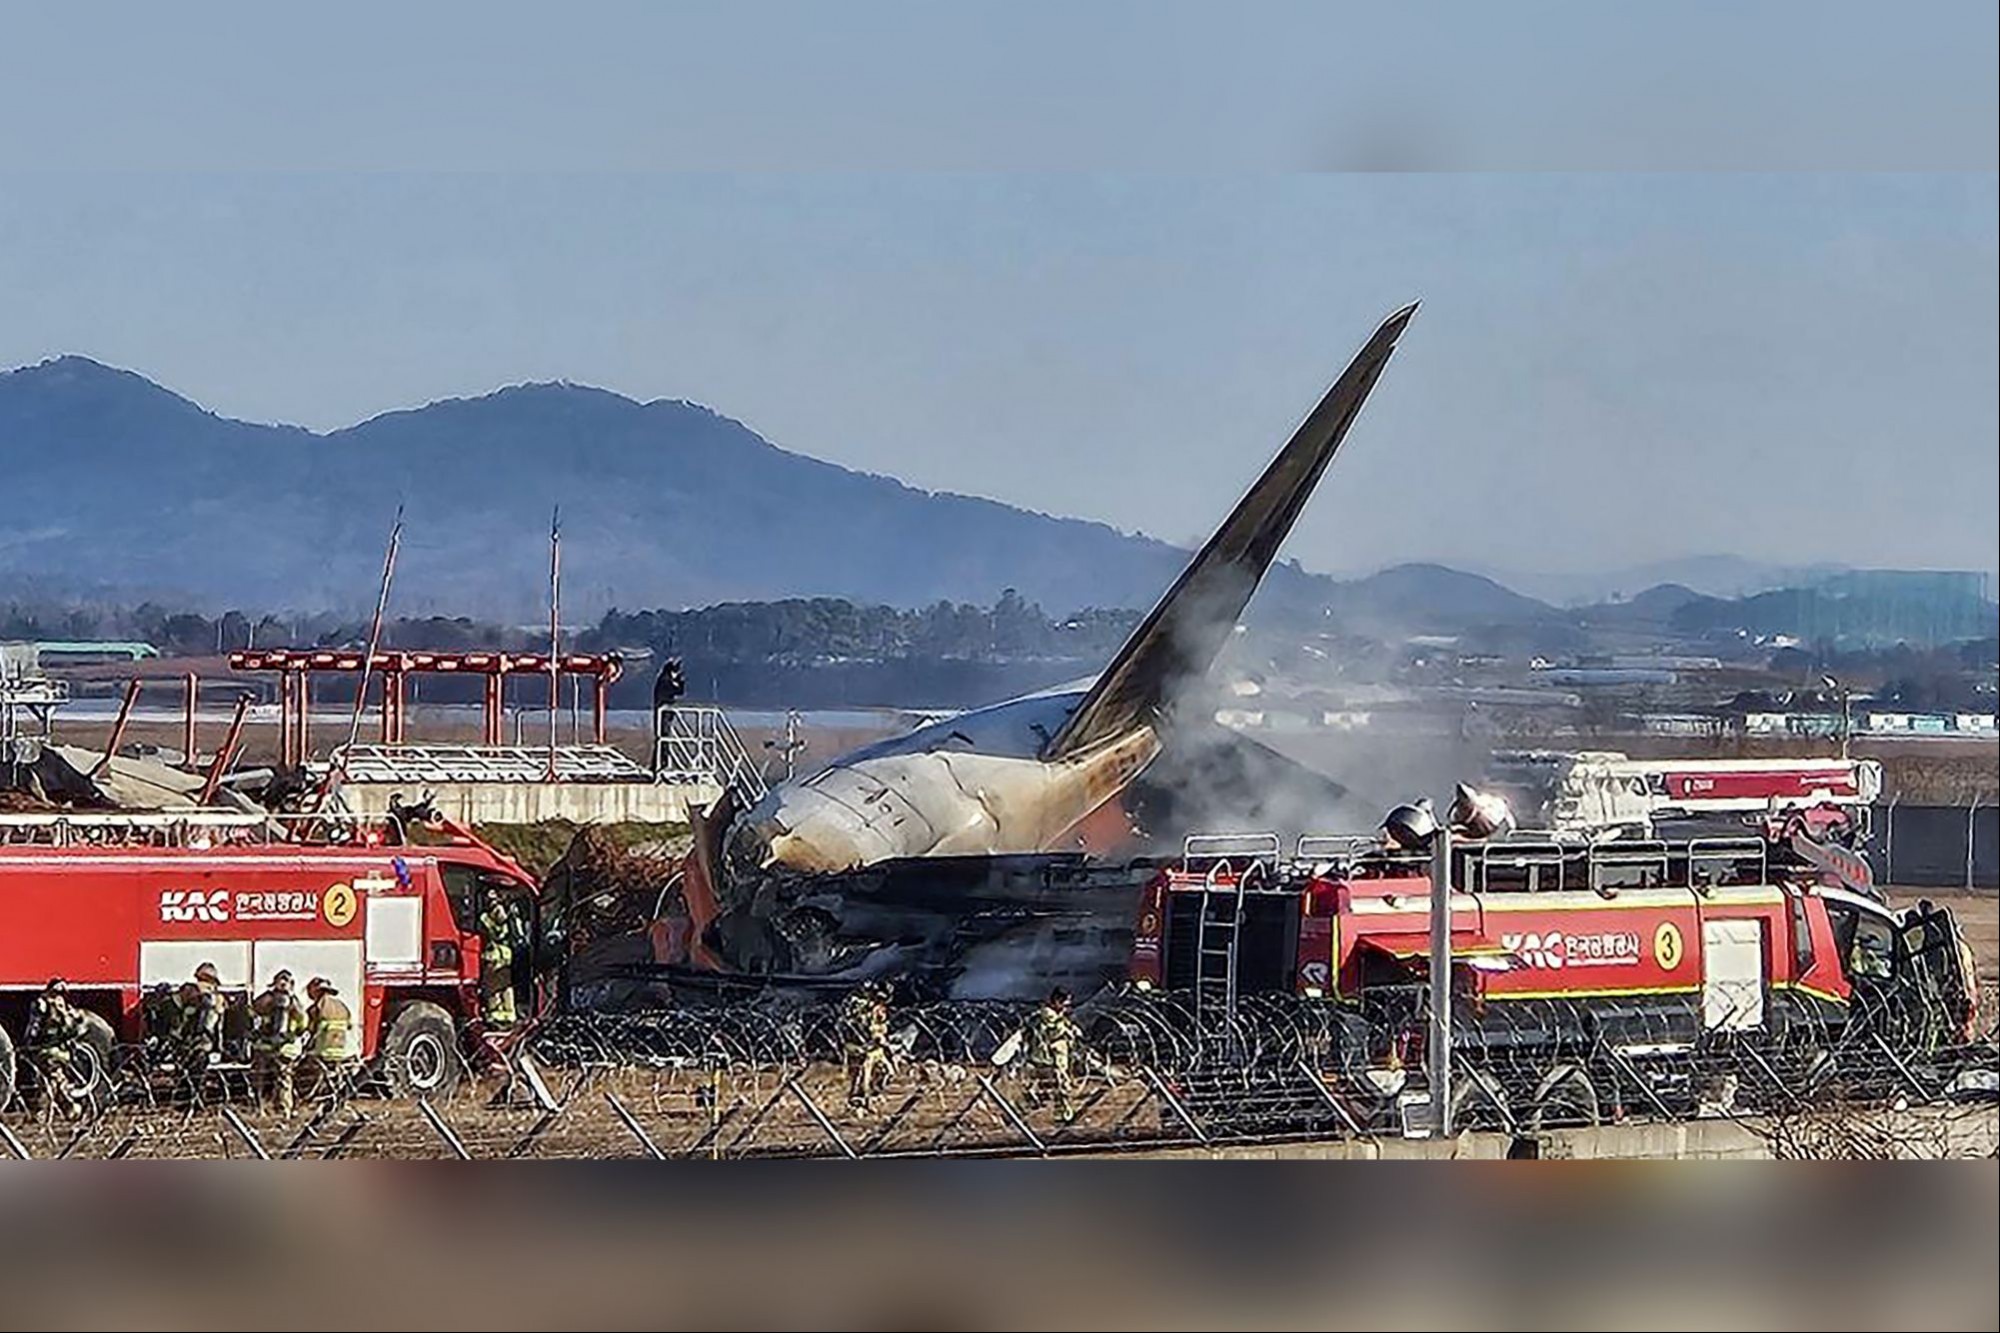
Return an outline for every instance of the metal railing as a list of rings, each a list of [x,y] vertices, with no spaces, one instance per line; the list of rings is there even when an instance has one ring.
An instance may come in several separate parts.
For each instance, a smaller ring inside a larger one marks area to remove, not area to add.
[[[1239,860],[1250,862],[1262,860],[1276,865],[1282,858],[1282,841],[1275,832],[1246,832],[1238,833],[1190,834],[1183,840],[1183,869],[1191,869],[1196,862]]]
[[[753,802],[768,792],[766,779],[722,709],[713,706],[665,705],[655,712],[654,778],[659,782],[708,783],[727,789],[733,788]]]
[[[548,779],[552,760],[556,781],[598,782],[649,781],[651,776],[644,766],[610,745],[506,746],[427,744],[357,745],[349,755],[344,746],[335,751],[333,762],[340,766],[348,783],[533,783]]]
[[[1563,840],[1535,831],[1457,845],[1458,892],[1546,892],[1587,889],[1609,894],[1620,888],[1679,887],[1703,890],[1717,886],[1766,883],[1769,879],[1769,844],[1757,837],[1719,837],[1677,842],[1648,839]],[[1299,838],[1288,862],[1275,833],[1191,834],[1183,843],[1182,872],[1206,868],[1212,875],[1232,873],[1236,864],[1261,862],[1274,872],[1330,865],[1336,874],[1348,873],[1363,860],[1421,871],[1430,864],[1427,854],[1384,849],[1377,839],[1362,834],[1309,834]]]
[[[395,842],[403,840],[395,817],[362,817],[339,813],[243,813],[209,810],[162,812],[79,811],[0,814],[0,846],[77,847],[147,847],[180,849],[293,843],[359,844],[387,832]]]

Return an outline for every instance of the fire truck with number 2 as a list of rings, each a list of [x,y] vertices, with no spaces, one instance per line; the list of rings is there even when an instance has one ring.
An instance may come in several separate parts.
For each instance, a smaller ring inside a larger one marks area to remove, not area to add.
[[[141,1046],[150,1036],[148,995],[188,980],[203,963],[215,967],[225,999],[225,1048],[247,1023],[247,1004],[283,968],[300,984],[319,976],[335,985],[356,1016],[349,1054],[372,1067],[398,1093],[430,1097],[450,1092],[462,1073],[461,1051],[481,1012],[479,919],[492,894],[516,899],[519,919],[533,921],[536,884],[526,870],[461,828],[444,823],[440,841],[406,842],[395,819],[378,828],[347,827],[303,841],[266,816],[192,812],[150,816],[118,814],[0,815],[0,1105],[11,1099],[21,1067],[17,1049],[31,1000],[51,978],[64,978],[71,1002],[85,1010],[87,1031],[71,1062],[80,1090],[103,1090],[116,1046]],[[536,997],[530,968],[512,974],[526,1014]]]

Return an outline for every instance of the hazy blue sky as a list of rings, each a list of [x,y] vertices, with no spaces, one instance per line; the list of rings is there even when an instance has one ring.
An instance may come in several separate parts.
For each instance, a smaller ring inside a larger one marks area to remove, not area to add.
[[[1527,6],[1423,6],[1286,41],[1279,8],[1212,32],[1178,9],[1106,4],[1058,11],[868,4],[835,27],[795,7],[584,6],[537,24],[512,7],[343,10],[345,26],[258,7],[200,34],[151,10],[22,10],[0,48],[0,115],[25,131],[0,144],[0,366],[76,351],[138,370],[224,414],[329,427],[434,398],[557,377],[706,403],[791,448],[852,466],[1190,541],[1204,534],[1383,313],[1416,297],[1425,307],[1288,552],[1331,571],[1426,556],[1512,569],[1576,569],[1720,550],[1769,559],[1992,568],[2000,545],[1992,5],[1926,7],[1938,23],[1882,25],[1867,7],[1691,6]],[[1587,168],[1553,174],[1312,174],[1377,159],[1403,165]],[[807,163],[836,168],[1056,166],[1050,171],[787,170]],[[1629,175],[1607,166],[1817,168]],[[1715,56],[1697,75],[1672,57],[1675,43]],[[760,20],[788,38],[749,47]]]

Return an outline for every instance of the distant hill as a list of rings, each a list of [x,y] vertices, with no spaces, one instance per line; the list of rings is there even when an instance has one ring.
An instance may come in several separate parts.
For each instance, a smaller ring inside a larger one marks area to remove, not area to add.
[[[1733,631],[1756,636],[1786,634],[1814,644],[1828,642],[1845,647],[1881,648],[1899,643],[1922,647],[1993,638],[2000,627],[2000,607],[1971,588],[1954,588],[1948,584],[1931,590],[1906,591],[1828,586],[1778,589],[1735,600],[1696,598],[1673,610],[1669,621],[1673,630],[1684,635],[1714,635]]]
[[[544,604],[550,506],[562,504],[566,599],[583,615],[611,606],[656,607],[793,596],[832,596],[911,607],[943,599],[989,603],[1006,586],[1058,613],[1086,606],[1149,607],[1181,568],[1186,552],[1097,523],[1038,514],[988,500],[920,490],[779,449],[739,422],[687,401],[637,402],[598,388],[541,383],[394,412],[330,433],[224,419],[135,374],[70,355],[0,375],[0,451],[10,483],[0,514],[0,576],[51,590],[178,595],[212,606],[347,608],[371,602],[394,503],[409,505],[395,604],[408,613],[532,618]],[[1317,602],[1331,582],[1287,564],[1272,571],[1266,600]]]
[[[1452,632],[1470,626],[1520,626],[1552,624],[1566,618],[1563,613],[1538,600],[1521,595],[1486,577],[1434,564],[1412,563],[1392,567],[1370,576],[1333,585],[1326,600],[1332,617],[1343,630],[1389,640],[1410,633]]]
[[[1659,628],[1671,624],[1675,615],[1691,604],[1699,602],[1717,602],[1723,599],[1707,597],[1682,584],[1665,583],[1647,589],[1626,600],[1607,602],[1581,608],[1574,613],[1585,624],[1612,625],[1635,628]]]
[[[1635,602],[1638,591],[1667,584],[1716,598],[1736,598],[1779,587],[1811,584],[1840,571],[1846,566],[1827,563],[1789,565],[1724,554],[1690,556],[1627,567],[1561,572],[1488,571],[1508,586],[1562,607],[1608,601],[1619,595]]]

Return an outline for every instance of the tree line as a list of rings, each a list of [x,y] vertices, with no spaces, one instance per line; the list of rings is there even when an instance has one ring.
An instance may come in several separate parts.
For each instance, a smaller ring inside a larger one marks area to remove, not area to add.
[[[832,598],[726,603],[697,609],[609,610],[590,626],[567,632],[565,648],[599,653],[644,648],[656,654],[728,662],[773,662],[795,667],[858,661],[1103,659],[1115,651],[1139,620],[1138,611],[1090,608],[1055,617],[1009,588],[990,607],[944,601],[910,610]],[[19,601],[0,602],[0,640],[134,640],[148,642],[168,656],[200,656],[258,647],[361,647],[368,638],[368,621],[330,613],[274,614],[231,609],[215,616],[149,601],[130,606]],[[461,617],[395,617],[384,624],[383,646],[444,651],[483,649],[533,652],[546,646],[546,631]]]

